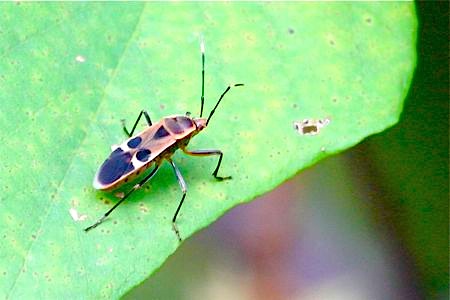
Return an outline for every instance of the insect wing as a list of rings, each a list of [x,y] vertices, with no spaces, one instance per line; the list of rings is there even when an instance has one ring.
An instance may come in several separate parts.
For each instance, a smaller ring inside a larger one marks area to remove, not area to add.
[[[160,122],[150,127],[133,137],[123,143],[111,153],[99,169],[94,179],[93,187],[97,189],[108,189],[117,184],[131,173],[138,170],[149,163],[162,152],[174,144],[176,141],[164,127],[162,123]]]
[[[94,184],[94,188],[102,188],[111,184],[116,181],[125,174],[133,170],[134,168],[132,162],[132,153],[129,151],[125,151],[120,147],[116,148],[105,161],[99,169],[95,177]]]
[[[141,153],[145,153],[149,151],[151,156],[148,158],[153,158],[160,154],[163,151],[175,143],[176,141],[166,129],[162,124],[157,129],[150,132],[143,132],[143,140],[136,153],[136,158],[140,161],[145,162],[147,160],[140,160]]]

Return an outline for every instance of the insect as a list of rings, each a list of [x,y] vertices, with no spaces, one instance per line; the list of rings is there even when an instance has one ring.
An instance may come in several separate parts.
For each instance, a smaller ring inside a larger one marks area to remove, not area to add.
[[[124,120],[122,123],[123,129],[128,138],[121,145],[115,146],[112,152],[100,167],[95,175],[93,183],[94,188],[101,190],[112,190],[134,179],[153,165],[152,170],[141,179],[111,208],[94,224],[84,229],[86,232],[98,226],[125,200],[135,191],[148,182],[157,172],[163,161],[168,161],[172,167],[182,192],[182,197],[172,219],[172,227],[180,242],[181,237],[176,224],[177,217],[185,199],[187,191],[187,186],[180,171],[171,157],[177,149],[181,149],[185,154],[193,156],[209,156],[214,155],[219,156],[218,163],[212,174],[219,181],[231,179],[231,176],[222,177],[217,175],[224,155],[221,150],[190,150],[186,148],[191,138],[208,126],[210,120],[219,104],[231,87],[243,86],[243,84],[236,84],[228,86],[222,94],[207,118],[203,118],[205,69],[205,48],[202,41],[200,46],[202,63],[201,97],[200,118],[192,118],[188,112],[184,115],[174,115],[165,117],[157,123],[153,124],[148,113],[144,110],[141,111],[131,131],[127,130]],[[143,131],[133,135],[142,116],[144,116],[148,126]]]

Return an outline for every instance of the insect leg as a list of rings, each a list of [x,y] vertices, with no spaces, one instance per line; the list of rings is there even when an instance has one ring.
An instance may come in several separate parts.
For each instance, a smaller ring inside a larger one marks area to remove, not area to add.
[[[133,134],[139,121],[143,114],[145,116],[148,126],[152,126],[152,122],[147,112],[148,111],[142,110],[139,115],[130,133],[126,128],[124,119],[121,120],[124,132],[125,132],[128,137],[131,137]]]
[[[187,188],[186,184],[182,176],[180,171],[175,164],[171,159],[168,159],[172,166],[183,194],[181,200],[172,220],[172,226],[180,242],[181,242],[181,237],[179,233],[179,231],[176,225],[176,219],[179,212],[186,196]]]
[[[101,217],[97,222],[90,226],[84,229],[86,232],[96,227],[103,222],[114,209],[120,205],[123,201],[129,197],[132,193],[133,192],[141,187],[153,177],[156,173],[160,165],[156,165],[154,169],[144,178],[129,191],[125,194],[123,198],[118,202]]]
[[[189,155],[194,156],[204,156],[219,155],[219,159],[216,168],[212,174],[216,179],[220,181],[229,179],[233,178],[231,176],[221,177],[222,176],[217,176],[218,171],[220,167],[223,156],[223,155],[222,151],[218,150],[198,150],[190,151],[184,148],[181,148],[183,152]]]

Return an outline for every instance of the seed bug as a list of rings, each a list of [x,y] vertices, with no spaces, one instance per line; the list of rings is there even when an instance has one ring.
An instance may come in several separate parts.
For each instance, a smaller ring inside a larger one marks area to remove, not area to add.
[[[121,144],[114,147],[112,152],[100,167],[95,175],[93,183],[94,188],[101,190],[112,190],[135,178],[141,173],[147,170],[150,166],[154,166],[152,170],[141,179],[111,208],[94,224],[84,229],[86,232],[96,227],[104,221],[111,213],[116,208],[134,192],[148,182],[155,175],[163,161],[167,160],[172,167],[182,192],[182,197],[172,219],[172,227],[180,242],[181,237],[176,224],[177,217],[185,199],[187,191],[187,186],[180,171],[171,157],[177,149],[181,149],[185,154],[193,156],[205,156],[218,155],[219,159],[217,165],[212,174],[219,181],[231,179],[231,176],[222,177],[217,175],[224,155],[221,150],[190,150],[186,149],[191,138],[208,126],[210,120],[219,104],[231,87],[243,86],[243,84],[236,84],[228,86],[222,94],[207,118],[203,118],[205,70],[205,48],[202,40],[200,47],[202,64],[201,81],[201,97],[200,118],[192,118],[188,112],[184,115],[174,115],[165,117],[157,123],[153,124],[147,111],[142,109],[130,132],[122,119],[122,129],[129,138]],[[142,116],[144,116],[148,126],[143,131],[133,135]]]

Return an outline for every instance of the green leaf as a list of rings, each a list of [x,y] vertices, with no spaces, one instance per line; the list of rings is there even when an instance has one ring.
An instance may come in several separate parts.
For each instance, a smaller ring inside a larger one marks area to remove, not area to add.
[[[165,164],[146,188],[137,191],[102,224],[87,234],[82,229],[94,222],[118,200],[113,194],[95,191],[92,186],[92,179],[98,167],[109,154],[109,146],[124,141],[119,119],[126,118],[130,126],[141,109],[147,109],[155,122],[163,116],[190,112],[198,116],[200,100],[200,64],[199,41],[203,36],[206,46],[206,111],[210,110],[229,83],[245,83],[244,87],[234,88],[229,92],[206,129],[191,141],[189,149],[217,148],[225,153],[219,175],[232,175],[233,180],[218,182],[211,176],[217,157],[202,158],[188,157],[176,152],[174,157],[188,185],[188,193],[177,222],[182,236],[186,238],[215,220],[233,206],[248,201],[270,190],[298,172],[323,158],[352,146],[367,136],[381,131],[397,122],[415,65],[416,18],[413,3],[165,3],[4,3],[0,5],[0,118],[2,146],[0,150],[0,296],[16,299],[43,298],[117,298],[150,275],[180,245],[171,227],[171,219],[182,195],[169,164]],[[315,136],[300,135],[293,127],[294,121],[326,118],[331,122]],[[68,211],[72,209],[88,219],[76,221]]]

